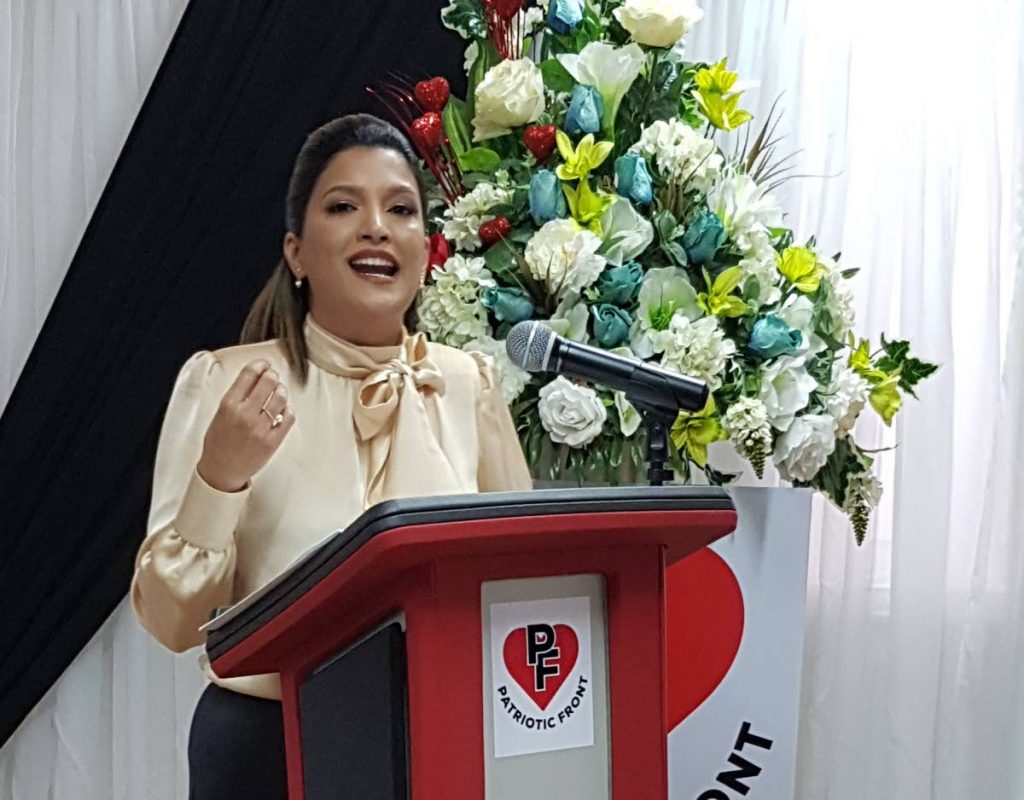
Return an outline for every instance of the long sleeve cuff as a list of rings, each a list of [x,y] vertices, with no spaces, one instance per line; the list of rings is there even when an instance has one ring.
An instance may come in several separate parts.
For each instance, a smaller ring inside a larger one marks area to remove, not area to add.
[[[251,492],[251,485],[237,492],[228,493],[217,490],[207,484],[194,468],[184,494],[174,526],[175,530],[184,540],[198,548],[215,551],[224,551],[234,542],[234,533]]]

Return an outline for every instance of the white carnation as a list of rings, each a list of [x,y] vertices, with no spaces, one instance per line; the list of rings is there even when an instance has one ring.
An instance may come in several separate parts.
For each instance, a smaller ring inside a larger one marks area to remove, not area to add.
[[[781,212],[775,199],[746,174],[731,172],[722,176],[709,193],[707,198],[709,207],[722,221],[726,234],[743,254],[751,253],[757,244],[752,237],[766,236],[770,228],[778,227],[781,222]]]
[[[570,291],[580,292],[595,282],[606,266],[606,259],[595,252],[601,247],[602,239],[589,230],[582,228],[571,219],[556,219],[545,223],[534,235],[525,248],[524,257],[533,277],[545,283],[553,295],[561,296]]]
[[[830,416],[807,414],[794,419],[789,427],[778,439],[773,456],[781,477],[789,482],[809,482],[825,464],[829,455],[834,451],[836,442],[834,421]]]
[[[579,385],[559,376],[540,389],[538,410],[542,425],[555,443],[564,444],[577,448],[584,447],[600,434],[607,417],[606,409],[594,390],[588,387]]]
[[[672,319],[667,330],[652,335],[663,350],[662,365],[683,374],[698,378],[708,383],[712,389],[720,388],[722,375],[730,358],[737,351],[734,342],[727,338],[714,317],[705,317],[692,321],[682,314],[677,313]]]
[[[494,370],[501,383],[502,396],[506,404],[511,404],[521,393],[530,380],[530,374],[513,363],[507,354],[505,342],[485,337],[468,342],[463,348],[468,351],[477,351],[488,357],[492,361]]]
[[[474,141],[481,141],[510,133],[512,128],[536,121],[545,108],[544,88],[542,75],[538,66],[529,57],[512,60],[504,60],[490,68],[475,90]]]
[[[642,130],[639,141],[631,147],[629,151],[640,153],[656,164],[659,170],[673,181],[684,183],[686,189],[707,193],[719,178],[723,160],[714,142],[706,138],[682,121],[675,118],[667,120],[657,120]]]
[[[804,357],[782,356],[769,363],[764,372],[759,397],[767,409],[769,420],[773,427],[780,431],[785,431],[792,423],[797,412],[807,407],[811,392],[817,387],[817,382],[806,370]]]
[[[865,406],[868,399],[870,387],[866,380],[841,361],[833,363],[830,384],[820,396],[826,412],[835,420],[838,437],[846,436],[852,428],[858,416]]]
[[[454,242],[457,249],[471,251],[478,249],[482,244],[479,235],[479,229],[482,224],[496,217],[488,212],[495,207],[509,203],[511,199],[511,192],[486,181],[480,183],[470,192],[457,200],[455,204],[444,211],[443,235],[449,240]]]
[[[434,341],[456,347],[461,347],[468,342],[489,337],[487,311],[481,301],[482,290],[495,284],[482,258],[471,258],[457,254],[448,259],[442,267],[434,271],[432,281],[422,290],[418,307],[418,327]]]
[[[614,16],[631,35],[632,41],[648,46],[666,48],[671,47],[684,37],[691,27],[702,18],[703,13],[694,0],[625,0],[624,4],[613,11]]]

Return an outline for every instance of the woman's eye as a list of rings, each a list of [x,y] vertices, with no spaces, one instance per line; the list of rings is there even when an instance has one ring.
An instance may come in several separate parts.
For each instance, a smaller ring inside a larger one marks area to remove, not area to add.
[[[407,216],[412,215],[416,213],[414,209],[409,206],[405,205],[396,205],[391,210],[401,215]]]
[[[344,202],[339,202],[334,204],[329,207],[329,211],[332,213],[337,213],[349,211],[354,208],[350,203]]]

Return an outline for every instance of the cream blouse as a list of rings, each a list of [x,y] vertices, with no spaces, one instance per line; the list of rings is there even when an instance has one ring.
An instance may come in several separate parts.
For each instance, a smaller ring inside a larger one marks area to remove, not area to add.
[[[359,347],[336,338],[307,318],[304,328],[310,364],[307,383],[301,385],[275,341],[197,353],[182,367],[167,409],[157,452],[148,534],[138,553],[131,591],[133,609],[144,627],[169,649],[180,652],[203,643],[200,627],[216,607],[231,605],[272,579],[308,548],[345,526],[371,505],[390,498],[531,488],[530,476],[498,380],[483,357],[426,341],[422,334],[407,335],[400,346]],[[276,453],[245,490],[228,494],[212,488],[195,472],[205,433],[224,393],[247,363],[262,357],[282,376],[296,421]],[[209,678],[223,687],[256,697],[280,697],[277,674],[225,679],[214,676],[204,655],[200,661]]]

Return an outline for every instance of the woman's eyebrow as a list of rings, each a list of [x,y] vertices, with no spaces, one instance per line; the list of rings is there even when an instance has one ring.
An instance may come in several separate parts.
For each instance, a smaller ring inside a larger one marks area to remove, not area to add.
[[[328,188],[323,195],[325,197],[335,191],[347,192],[361,196],[365,193],[365,188],[357,184],[337,184]],[[405,193],[414,196],[418,195],[416,189],[404,183],[398,183],[385,187],[384,194],[389,196],[401,193]]]

